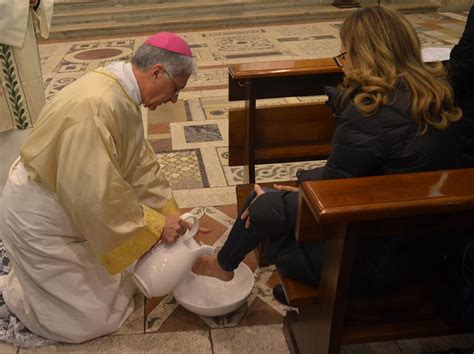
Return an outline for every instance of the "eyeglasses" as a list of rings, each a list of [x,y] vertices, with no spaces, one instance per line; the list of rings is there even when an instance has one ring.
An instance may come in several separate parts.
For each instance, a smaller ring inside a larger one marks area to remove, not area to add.
[[[344,67],[345,61],[345,56],[347,53],[347,51],[333,57],[338,67]]]
[[[164,71],[167,75],[170,80],[173,84],[174,85],[174,89],[173,96],[178,96],[180,93],[181,89],[179,89],[177,84],[176,83],[172,78],[170,74],[169,74],[167,70],[164,70]]]

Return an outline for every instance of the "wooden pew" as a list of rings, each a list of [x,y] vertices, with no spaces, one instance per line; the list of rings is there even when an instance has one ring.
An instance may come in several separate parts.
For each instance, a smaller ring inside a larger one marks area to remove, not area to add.
[[[328,157],[330,150],[330,142],[334,128],[331,110],[322,103],[302,104],[289,104],[257,108],[257,99],[301,96],[322,95],[324,85],[334,86],[342,80],[342,72],[331,57],[311,60],[298,60],[258,63],[235,64],[229,66],[229,101],[245,100],[245,108],[229,110],[229,166],[244,165],[244,183],[255,182],[255,165],[261,163],[300,161]]]
[[[296,236],[299,242],[325,241],[325,251],[320,284],[313,302],[299,305],[299,314],[288,312],[285,321],[285,331],[291,352],[326,354],[339,353],[341,343],[358,343],[459,333],[464,330],[458,323],[448,323],[440,319],[435,312],[421,286],[416,289],[420,292],[414,295],[413,289],[390,296],[380,297],[350,298],[348,294],[352,263],[356,250],[357,239],[410,235],[416,231],[423,234],[450,232],[453,238],[459,232],[471,232],[474,236],[474,168],[468,169],[308,182],[302,183],[300,190]]]

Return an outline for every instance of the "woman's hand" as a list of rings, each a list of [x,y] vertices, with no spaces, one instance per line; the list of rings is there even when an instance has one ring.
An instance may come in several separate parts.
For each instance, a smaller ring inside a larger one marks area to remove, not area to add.
[[[244,220],[245,220],[245,227],[248,228],[251,226],[250,218],[249,213],[249,208],[248,208],[244,210],[244,211],[241,215],[241,219]],[[266,192],[257,184],[254,185],[254,190],[256,194],[256,196],[252,201],[252,203],[260,196]]]
[[[286,185],[282,185],[274,184],[273,187],[276,190],[280,191],[297,192],[299,191],[299,188],[297,187],[290,186]]]

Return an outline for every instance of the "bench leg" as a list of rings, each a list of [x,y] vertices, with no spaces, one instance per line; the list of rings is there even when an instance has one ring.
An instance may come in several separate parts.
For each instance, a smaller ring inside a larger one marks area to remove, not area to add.
[[[285,335],[289,349],[295,353],[307,353],[330,354],[339,353],[342,339],[345,309],[350,280],[352,261],[355,253],[356,239],[347,235],[345,225],[339,225],[330,239],[325,242],[325,250],[320,287],[320,302],[315,305],[307,305],[299,308],[299,314],[288,312],[285,319]]]

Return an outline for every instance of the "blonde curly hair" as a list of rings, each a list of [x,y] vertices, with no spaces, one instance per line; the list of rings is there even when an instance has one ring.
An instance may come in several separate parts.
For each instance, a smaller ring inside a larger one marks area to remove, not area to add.
[[[453,91],[448,82],[446,71],[441,63],[425,64],[422,59],[420,41],[416,31],[409,21],[396,11],[380,6],[372,6],[358,10],[345,20],[341,27],[340,34],[341,41],[347,52],[345,56],[346,62],[350,69],[341,85],[342,93],[339,99],[340,108],[346,107],[352,100],[358,110],[367,115],[375,114],[380,106],[390,105],[390,95],[397,83],[401,81],[409,88],[411,96],[411,117],[420,124],[421,134],[425,132],[429,125],[442,131],[452,122],[459,120],[462,116],[462,111],[454,105],[454,98]]]

